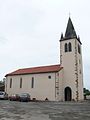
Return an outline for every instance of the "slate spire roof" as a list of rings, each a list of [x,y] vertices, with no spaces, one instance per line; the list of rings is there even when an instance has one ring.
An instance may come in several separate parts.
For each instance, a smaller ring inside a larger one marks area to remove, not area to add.
[[[80,44],[82,44],[80,40],[80,39],[79,35],[77,38],[77,35],[72,22],[71,18],[69,17],[66,29],[66,31],[64,37],[62,32],[61,35],[60,41],[62,41],[75,38],[79,41]]]
[[[77,37],[73,24],[70,17],[69,18],[66,30],[65,34],[65,38],[70,38]]]

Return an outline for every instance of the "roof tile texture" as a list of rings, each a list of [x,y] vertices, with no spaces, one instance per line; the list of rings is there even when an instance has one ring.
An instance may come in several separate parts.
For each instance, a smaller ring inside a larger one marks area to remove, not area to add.
[[[18,75],[31,74],[45,73],[52,72],[56,72],[60,71],[63,67],[60,66],[60,64],[56,65],[44,66],[39,67],[35,67],[29,68],[19,69],[6,75],[6,77],[9,76]]]

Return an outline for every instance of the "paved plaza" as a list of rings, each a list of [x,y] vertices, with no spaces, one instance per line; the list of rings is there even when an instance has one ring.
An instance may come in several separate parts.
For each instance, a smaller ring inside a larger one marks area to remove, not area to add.
[[[5,100],[0,100],[0,120],[90,120],[90,103],[89,101],[85,102],[86,101],[82,102],[20,102]]]

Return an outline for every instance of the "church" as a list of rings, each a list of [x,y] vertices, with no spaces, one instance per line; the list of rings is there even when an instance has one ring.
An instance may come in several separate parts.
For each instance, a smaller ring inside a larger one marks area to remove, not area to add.
[[[5,78],[6,76],[5,90],[8,94],[9,95],[18,93],[29,93],[31,97],[31,99],[42,100],[59,101],[78,101],[83,100],[83,75],[82,56],[82,50],[81,48],[82,44],[79,36],[77,36],[77,35],[70,17],[69,17],[66,29],[65,35],[61,34],[60,41],[60,64],[46,66],[42,66],[29,68],[19,69],[10,73],[6,74]]]

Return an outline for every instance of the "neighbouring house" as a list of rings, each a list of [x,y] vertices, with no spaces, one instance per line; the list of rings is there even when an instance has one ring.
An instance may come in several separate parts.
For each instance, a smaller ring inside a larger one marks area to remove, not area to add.
[[[9,95],[17,93],[27,92],[30,93],[31,97],[31,99],[43,100],[47,99],[53,101],[68,101],[75,100],[73,101],[83,100],[83,76],[82,57],[82,51],[81,46],[82,44],[79,37],[78,38],[70,17],[69,18],[66,30],[65,35],[61,34],[60,43],[60,64],[56,65],[45,66],[35,67],[29,68],[19,69],[11,73],[6,74],[5,78],[6,76],[5,90],[8,94]]]

